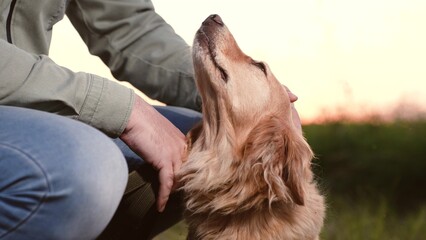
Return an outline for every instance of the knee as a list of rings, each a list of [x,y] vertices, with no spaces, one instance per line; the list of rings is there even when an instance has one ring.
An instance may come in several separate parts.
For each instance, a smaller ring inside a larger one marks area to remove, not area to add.
[[[49,156],[51,159],[55,159],[61,163],[59,165],[50,161],[50,166],[55,166],[49,172],[51,189],[48,203],[45,203],[45,208],[51,211],[56,224],[62,228],[59,237],[67,236],[71,239],[92,239],[101,233],[113,216],[122,196],[127,183],[128,175],[128,170],[126,162],[123,155],[119,149],[110,138],[93,128],[75,121],[74,124],[80,125],[71,130],[73,134],[69,134],[56,143],[52,143],[53,148],[61,149],[61,151]],[[66,219],[60,216],[68,216]],[[79,232],[74,230],[79,228]]]
[[[37,233],[39,238],[34,239],[93,239],[102,232],[112,217],[122,197],[127,181],[127,167],[118,152],[113,144],[97,151],[92,150],[92,154],[97,153],[96,160],[93,155],[73,150],[66,150],[62,153],[69,156],[68,161],[60,163],[55,166],[49,166],[41,159],[36,159],[28,153],[7,145],[0,145],[0,152],[3,156],[0,160],[0,170],[2,174],[0,185],[1,192],[0,205],[2,212],[0,219],[0,238],[4,236],[14,239],[27,239]],[[48,225],[50,229],[38,234],[39,230],[44,228]]]
[[[2,143],[0,143],[0,170],[2,173],[0,180],[0,208],[2,212],[0,215],[0,238],[14,231],[23,223],[32,216],[32,215],[40,206],[45,199],[49,191],[49,185],[46,176],[41,168],[24,152],[13,146]]]
[[[66,227],[61,232],[61,234],[67,233],[70,237],[77,233],[68,226],[78,226],[78,239],[92,239],[101,233],[113,216],[118,206],[121,199],[128,180],[128,169],[124,157],[119,149],[110,139],[105,136],[97,136],[104,139],[98,139],[93,135],[85,147],[81,146],[77,148],[81,151],[73,151],[67,154],[73,157],[74,163],[66,163],[64,167],[70,169],[67,173],[58,178],[55,183],[60,191],[55,193],[59,198],[65,197],[63,202],[57,204],[57,208],[64,209],[60,214],[63,215],[65,211],[69,217],[62,225]]]
[[[122,153],[117,146],[113,143],[111,139],[94,129],[88,128],[75,135],[63,140],[62,144],[67,147],[62,148],[61,153],[57,153],[63,159],[56,169],[52,169],[51,173],[59,173],[51,178],[51,184],[55,186],[55,189],[60,189],[59,195],[64,194],[69,198],[70,204],[79,203],[83,202],[94,207],[93,212],[104,212],[103,208],[109,209],[118,203],[121,198],[127,183],[128,174],[128,170],[126,162]],[[83,213],[87,213],[86,209]]]
[[[53,239],[57,238],[70,239],[93,239],[102,231],[112,217],[120,201],[127,182],[127,166],[123,156],[117,146],[106,136],[100,132],[86,125],[73,120],[44,113],[30,113],[18,119],[29,119],[26,123],[21,122],[21,127],[6,118],[2,119],[3,127],[0,136],[8,135],[0,139],[0,171],[2,175],[0,182],[1,195],[0,202],[0,209],[5,209],[5,214],[0,214],[0,236],[10,234],[10,238],[22,238],[29,237],[47,226],[51,226],[51,231],[47,231],[40,235],[40,239]],[[21,128],[26,125],[30,126],[31,130]],[[35,129],[36,133],[28,133]]]

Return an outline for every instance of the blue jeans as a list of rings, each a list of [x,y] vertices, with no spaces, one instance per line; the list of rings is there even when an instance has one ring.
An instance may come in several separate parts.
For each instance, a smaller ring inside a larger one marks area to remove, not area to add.
[[[45,240],[54,239],[95,239],[104,229],[112,217],[120,201],[126,185],[129,168],[144,164],[142,160],[129,149],[119,140],[113,140],[97,130],[83,123],[64,117],[39,111],[14,107],[0,106],[0,240],[35,239]],[[158,107],[159,111],[168,118],[185,133],[201,118],[200,114],[186,109],[167,107]]]

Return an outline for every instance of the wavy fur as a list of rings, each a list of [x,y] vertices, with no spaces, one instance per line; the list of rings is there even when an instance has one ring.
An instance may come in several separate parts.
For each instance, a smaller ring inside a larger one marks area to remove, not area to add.
[[[231,34],[218,16],[214,15],[206,19],[196,36],[193,49],[195,71],[197,78],[197,85],[203,99],[204,118],[202,124],[191,130],[188,136],[191,147],[187,161],[183,165],[178,175],[185,197],[186,212],[185,217],[189,227],[188,239],[234,239],[239,240],[262,239],[268,240],[287,239],[317,239],[323,224],[324,212],[324,201],[322,196],[318,193],[311,169],[312,150],[291,121],[290,103],[285,91],[268,69],[262,74],[249,57],[242,53]],[[263,92],[257,97],[249,96],[253,89]]]

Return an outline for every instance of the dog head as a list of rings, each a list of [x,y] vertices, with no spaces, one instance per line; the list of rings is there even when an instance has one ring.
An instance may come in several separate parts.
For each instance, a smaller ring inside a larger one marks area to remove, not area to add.
[[[218,15],[212,15],[205,20],[196,35],[193,47],[193,55],[196,77],[198,86],[203,99],[203,111],[208,118],[212,121],[219,119],[223,120],[225,114],[230,116],[234,126],[244,127],[269,112],[280,114],[285,117],[290,121],[290,103],[288,95],[272,73],[266,63],[254,60],[243,53],[237,44],[233,36]],[[271,105],[271,100],[275,103]]]
[[[224,185],[229,186],[237,182],[246,186],[232,186],[218,195],[223,194],[227,200],[219,204],[223,211],[235,211],[235,206],[244,202],[247,206],[241,208],[249,208],[259,203],[268,202],[270,207],[273,202],[279,201],[292,202],[300,205],[304,205],[305,184],[312,180],[310,165],[312,152],[302,135],[293,124],[292,119],[291,103],[288,93],[275,77],[266,63],[254,60],[242,52],[231,33],[218,15],[211,15],[204,22],[196,34],[193,46],[193,58],[197,84],[202,100],[203,120],[202,131],[197,133],[199,144],[206,148],[223,145],[223,141],[228,143],[225,147],[219,147],[215,150],[221,152],[225,148],[231,151],[233,163],[222,163],[230,168],[228,174],[221,172],[223,176],[213,180],[204,179],[205,184],[217,183],[223,179]],[[218,159],[216,165],[223,161],[230,161],[223,152]],[[242,199],[240,194],[244,193],[247,199]],[[213,169],[227,169],[217,166]],[[236,201],[231,200],[233,195]]]

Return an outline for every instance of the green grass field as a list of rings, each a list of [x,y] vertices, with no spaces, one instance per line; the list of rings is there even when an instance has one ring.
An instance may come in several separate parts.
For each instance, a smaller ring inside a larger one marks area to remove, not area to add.
[[[414,122],[375,123],[332,123],[304,126],[305,136],[316,154],[314,168],[320,187],[326,196],[328,205],[327,216],[321,239],[338,240],[426,240],[426,121],[416,121]],[[156,240],[175,240],[186,239],[186,230],[184,223],[179,223],[173,228],[157,237]]]

